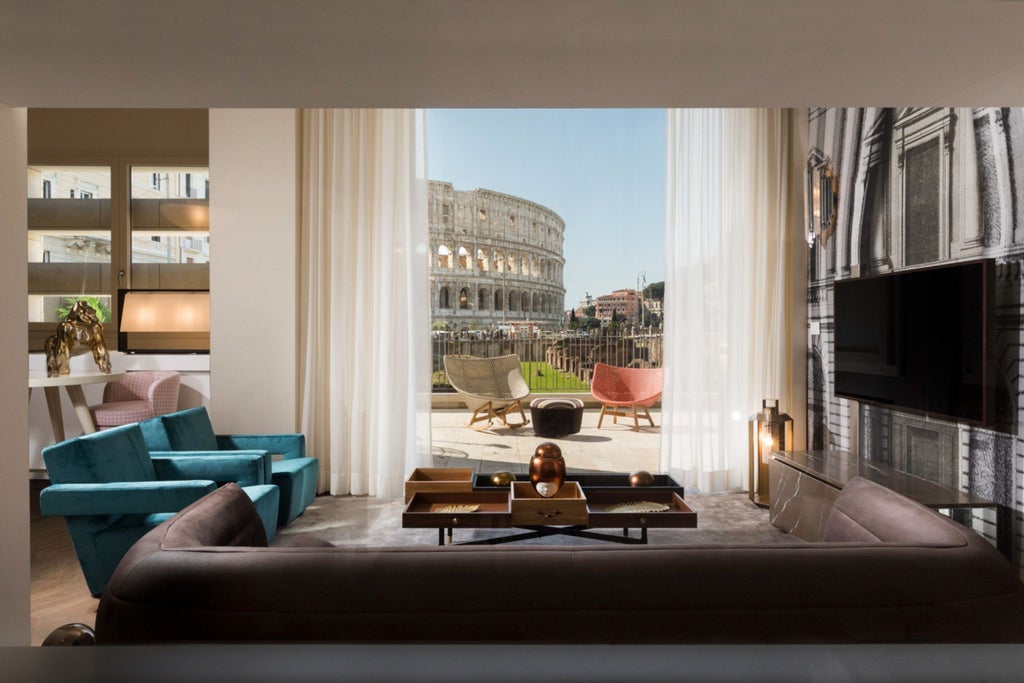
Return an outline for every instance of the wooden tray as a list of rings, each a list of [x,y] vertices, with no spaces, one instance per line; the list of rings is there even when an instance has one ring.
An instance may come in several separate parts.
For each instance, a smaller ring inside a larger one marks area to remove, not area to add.
[[[589,528],[697,528],[697,513],[692,510],[678,493],[649,487],[639,487],[624,489],[586,489]],[[618,504],[635,501],[659,503],[669,506],[669,510],[661,512],[607,512],[608,507]]]
[[[640,490],[662,489],[678,493],[684,498],[684,487],[677,483],[669,474],[654,474],[654,485],[633,489],[629,482],[629,474],[623,473],[577,474],[570,473],[571,480],[578,483],[586,495],[591,489],[602,488]],[[490,490],[507,489],[507,485],[500,487],[494,485],[490,479],[493,473],[476,473],[473,483],[473,490]],[[515,481],[520,482],[529,482],[529,474],[515,474]]]
[[[446,492],[422,491],[414,494],[404,510],[402,517],[402,527],[410,528],[508,528],[510,524],[510,512],[509,493],[505,491],[467,491]],[[470,512],[439,512],[439,508],[445,505],[478,505],[477,510]]]
[[[587,525],[588,519],[586,499],[580,486],[575,482],[565,482],[552,498],[541,497],[529,482],[516,481],[511,486],[511,522],[513,526],[532,526],[545,525],[562,526]]]
[[[415,493],[423,491],[447,492],[462,491],[469,492],[473,490],[474,469],[470,468],[416,468],[405,483],[405,503],[409,502]]]

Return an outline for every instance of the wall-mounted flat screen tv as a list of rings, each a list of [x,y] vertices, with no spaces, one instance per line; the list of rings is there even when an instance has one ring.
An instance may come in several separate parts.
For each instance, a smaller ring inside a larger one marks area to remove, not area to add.
[[[834,282],[835,365],[834,383],[835,395],[941,418],[985,425],[992,423],[993,388],[988,375],[993,319],[992,311],[994,267],[992,258]]]

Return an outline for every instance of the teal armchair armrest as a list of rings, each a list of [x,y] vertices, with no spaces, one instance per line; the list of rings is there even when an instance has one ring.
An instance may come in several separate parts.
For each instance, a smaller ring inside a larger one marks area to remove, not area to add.
[[[219,485],[233,481],[241,486],[263,485],[271,483],[271,457],[269,451],[257,450],[246,451],[214,452],[196,451],[152,452],[151,458],[158,479],[165,481],[189,479],[205,479],[214,481]]]
[[[76,484],[54,484],[42,490],[40,496],[40,508],[43,515],[65,516],[147,514],[163,512],[176,512],[216,489],[215,482],[208,480],[183,480],[178,481],[154,481]]]
[[[217,435],[216,440],[221,450],[240,450],[259,449],[268,451],[273,454],[280,454],[282,458],[286,460],[305,457],[305,435],[297,433],[289,433],[286,434],[232,435]]]

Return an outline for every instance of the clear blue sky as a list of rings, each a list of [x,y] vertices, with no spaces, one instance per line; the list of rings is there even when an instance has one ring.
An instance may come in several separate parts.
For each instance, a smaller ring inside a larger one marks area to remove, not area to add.
[[[665,112],[661,109],[602,109],[540,110],[430,109],[427,113],[427,157],[429,179],[453,183],[457,190],[484,188],[525,198],[555,210],[566,223],[564,248],[565,264],[566,309],[576,306],[586,291],[595,296],[623,288],[636,288],[639,272],[645,272],[647,284],[664,280]]]

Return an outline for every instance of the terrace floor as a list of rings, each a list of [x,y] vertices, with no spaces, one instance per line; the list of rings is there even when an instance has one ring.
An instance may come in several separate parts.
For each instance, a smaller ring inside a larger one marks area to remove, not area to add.
[[[580,433],[556,439],[535,436],[531,425],[517,429],[503,427],[498,423],[483,432],[465,427],[471,413],[465,409],[436,409],[432,411],[432,447],[435,466],[473,466],[480,472],[493,472],[507,469],[519,473],[526,473],[530,460],[538,444],[549,441],[559,445],[569,471],[581,470],[630,473],[638,470],[659,471],[659,455],[661,436],[661,415],[659,410],[651,409],[656,428],[641,420],[639,432],[632,431],[632,420],[621,418],[616,426],[607,416],[600,430],[596,428],[600,409],[587,407],[584,414]]]

